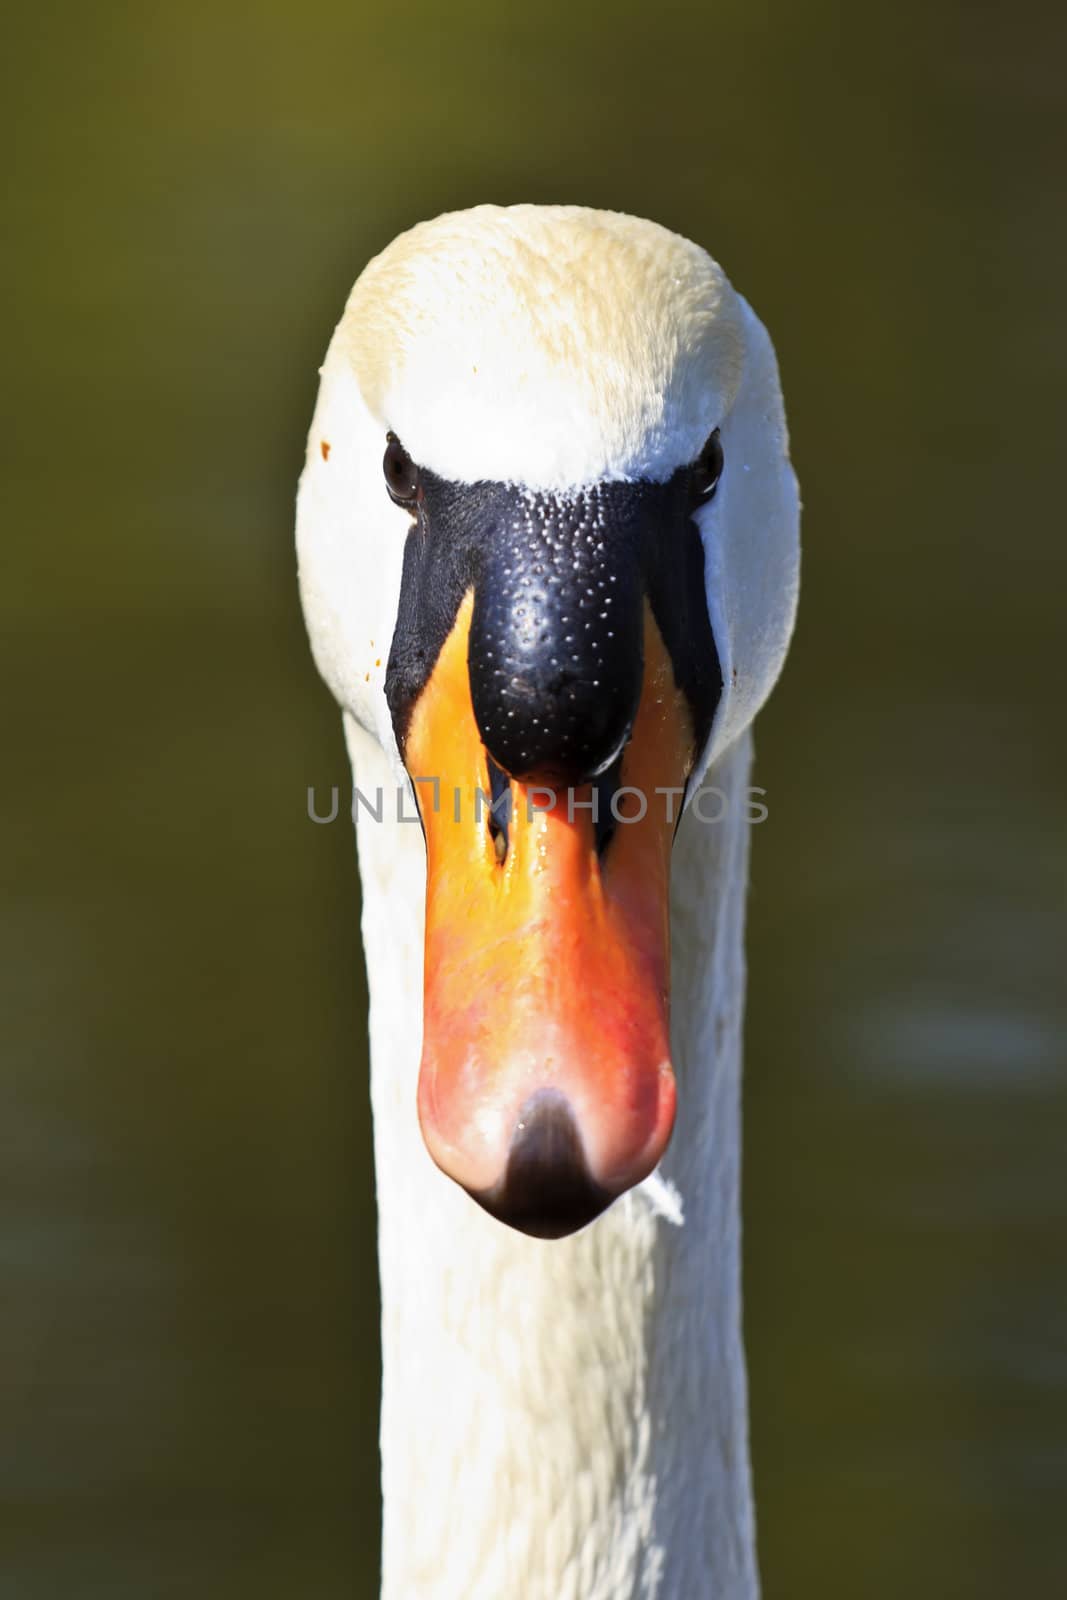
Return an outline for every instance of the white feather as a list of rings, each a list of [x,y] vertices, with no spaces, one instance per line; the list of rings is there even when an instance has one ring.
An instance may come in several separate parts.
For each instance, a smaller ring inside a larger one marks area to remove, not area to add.
[[[390,246],[357,283],[327,357],[298,502],[301,591],[316,661],[342,707],[356,782],[367,795],[404,781],[383,692],[408,517],[385,497],[380,474],[386,428],[394,428],[417,460],[454,479],[507,478],[535,488],[575,486],[605,477],[668,476],[719,426],[727,463],[719,493],[702,515],[710,613],[726,684],[702,769],[727,799],[723,821],[707,825],[690,808],[678,831],[672,868],[672,1048],[680,1085],[677,1131],[658,1172],[579,1236],[546,1244],[492,1221],[432,1165],[419,1132],[415,1100],[421,1036],[424,847],[419,829],[362,814],[358,834],[367,958],[383,1312],[383,1595],[389,1600],[754,1600],[757,1592],[739,1280],[739,1093],[750,722],[772,686],[787,648],[797,596],[798,504],[772,347],[761,325],[704,251],[647,222],[572,208],[485,208],[428,223]]]

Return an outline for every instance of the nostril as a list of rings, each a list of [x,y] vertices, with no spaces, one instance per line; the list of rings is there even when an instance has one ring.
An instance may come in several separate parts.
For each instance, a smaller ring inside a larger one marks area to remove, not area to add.
[[[594,783],[595,797],[594,827],[597,853],[602,858],[615,834],[617,822],[614,802],[621,780],[622,756],[621,752],[612,764]]]
[[[497,863],[503,866],[509,847],[509,825],[511,818],[511,796],[510,781],[507,775],[494,761],[491,756],[486,756],[490,783],[490,804],[488,823]]]
[[[475,1193],[473,1197],[496,1218],[525,1233],[540,1238],[558,1238],[574,1232],[588,1224],[606,1208],[614,1196],[594,1182],[590,1174],[573,1114],[564,1095],[554,1090],[541,1090],[524,1105],[513,1133],[504,1177],[491,1190]]]

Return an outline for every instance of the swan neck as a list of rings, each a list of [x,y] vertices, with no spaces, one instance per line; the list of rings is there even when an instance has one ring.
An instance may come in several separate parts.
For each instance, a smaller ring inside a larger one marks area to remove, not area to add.
[[[746,1385],[741,1335],[739,1191],[739,1083],[749,750],[747,738],[734,745],[707,780],[726,798],[719,822],[700,824],[687,813],[678,832],[672,871],[672,1045],[679,1082],[679,1115],[671,1145],[654,1182],[624,1196],[600,1220],[573,1238],[548,1243],[523,1237],[489,1218],[432,1165],[419,1132],[415,1106],[421,1030],[424,846],[419,828],[395,820],[396,777],[376,742],[350,721],[346,727],[356,783],[364,795],[385,791],[380,823],[364,808],[357,826],[370,994],[371,1080],[379,1218],[383,1367],[381,1433],[384,1600],[500,1600],[592,1600],[715,1595],[717,1600],[754,1600],[758,1593],[748,1458]]]

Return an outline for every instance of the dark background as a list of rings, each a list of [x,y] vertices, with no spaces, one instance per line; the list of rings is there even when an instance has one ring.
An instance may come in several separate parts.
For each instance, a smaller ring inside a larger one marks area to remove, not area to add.
[[[307,822],[306,786],[348,785],[338,716],[311,665],[296,600],[292,500],[322,354],[354,275],[398,230],[427,215],[485,200],[576,201],[649,215],[709,246],[773,330],[806,505],[801,624],[785,677],[757,732],[770,816],[754,838],[746,1088],[746,1305],[760,1545],[767,1600],[990,1600],[1058,1592],[1067,1562],[1067,1241],[1064,945],[1063,122],[1063,8],[1029,3],[594,5],[194,3],[36,5],[9,11],[0,87],[5,129],[2,635],[3,893],[0,903],[0,1593],[4,1600],[372,1596],[377,1579],[377,1313],[362,972],[351,830]]]

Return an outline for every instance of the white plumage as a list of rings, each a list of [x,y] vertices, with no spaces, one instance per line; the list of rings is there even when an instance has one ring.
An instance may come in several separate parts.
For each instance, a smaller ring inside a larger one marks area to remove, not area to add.
[[[326,358],[298,504],[301,593],[317,663],[341,705],[357,784],[392,794],[404,776],[382,687],[397,607],[407,517],[382,492],[384,433],[393,428],[432,470],[453,480],[508,479],[536,489],[567,489],[608,478],[669,477],[719,427],[727,465],[718,495],[698,514],[706,553],[709,609],[725,685],[700,772],[727,797],[723,821],[683,818],[672,859],[672,1046],[679,1082],[678,1125],[656,1181],[626,1195],[582,1234],[549,1243],[524,1237],[485,1215],[431,1163],[414,1113],[421,1031],[424,844],[418,827],[363,817],[358,832],[367,956],[383,1310],[384,1595],[390,1600],[699,1600],[749,1600],[757,1593],[739,1291],[739,1085],[751,723],[784,659],[797,599],[798,509],[773,350],[762,326],[704,251],[651,223],[577,208],[479,208],[415,228],[377,257],[357,283]]]

